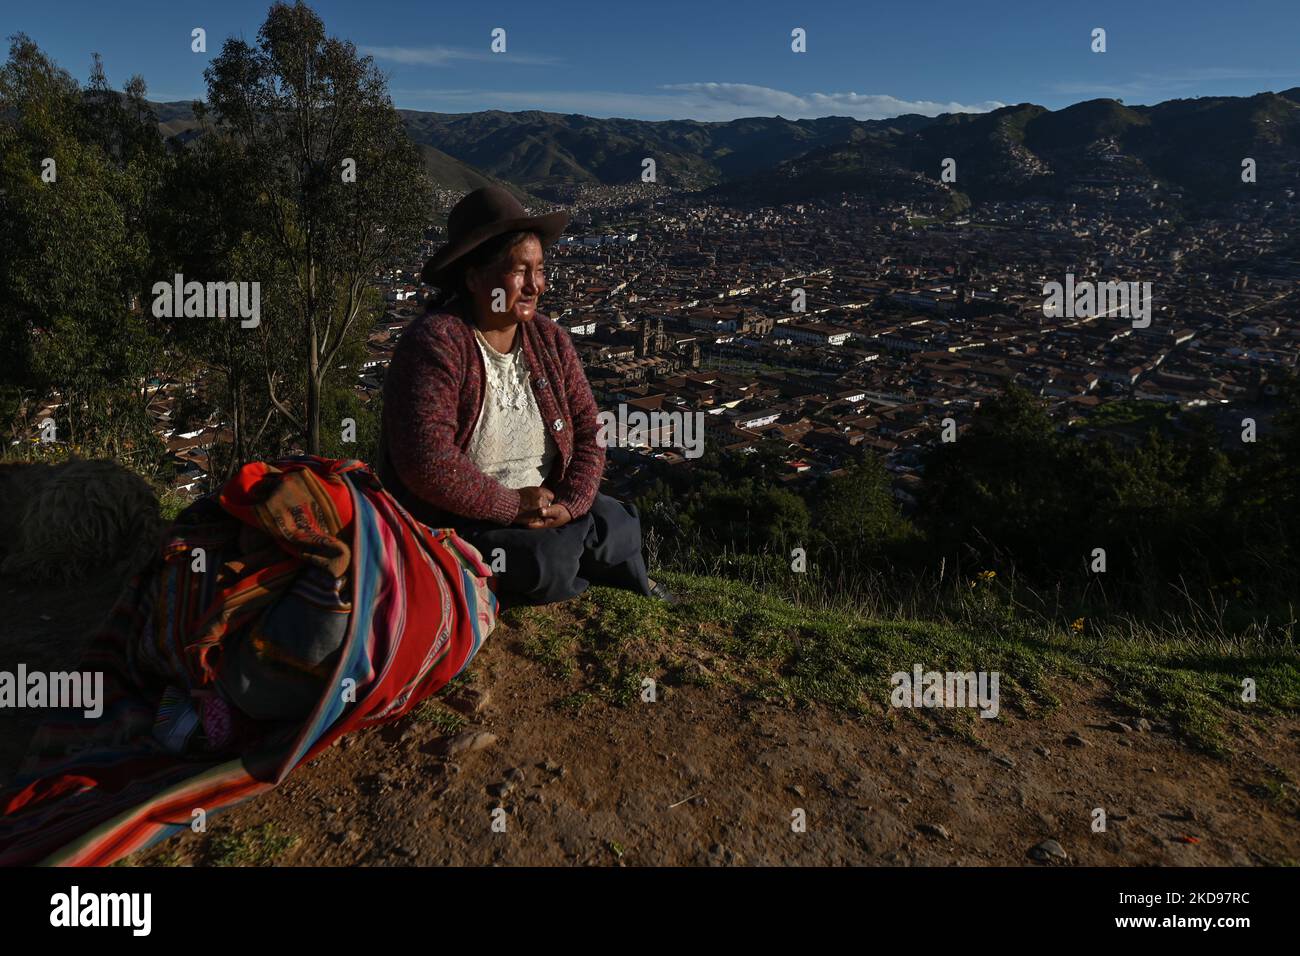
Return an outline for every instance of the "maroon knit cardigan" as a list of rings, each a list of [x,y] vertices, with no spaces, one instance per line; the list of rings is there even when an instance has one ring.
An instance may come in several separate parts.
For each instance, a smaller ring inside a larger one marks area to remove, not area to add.
[[[438,312],[417,318],[405,329],[395,349],[385,379],[378,471],[381,482],[416,518],[426,524],[445,525],[450,514],[509,526],[520,511],[520,494],[481,472],[466,453],[482,405],[485,389],[485,369],[471,323],[452,312]],[[598,491],[605,464],[605,450],[598,440],[597,406],[569,332],[538,311],[531,320],[519,324],[524,359],[541,416],[560,452],[543,485],[554,493],[554,503],[564,505],[575,519],[587,513]]]

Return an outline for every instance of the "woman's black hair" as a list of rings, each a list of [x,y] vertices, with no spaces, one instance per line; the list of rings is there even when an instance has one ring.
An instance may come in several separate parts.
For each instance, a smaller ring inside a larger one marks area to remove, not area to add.
[[[447,271],[444,277],[445,286],[439,285],[437,294],[429,297],[426,303],[426,311],[431,312],[447,310],[459,311],[464,318],[468,316],[467,308],[472,296],[466,284],[466,276],[470,269],[491,265],[503,260],[515,246],[529,237],[534,237],[541,241],[540,235],[534,230],[516,230],[496,236],[484,242],[456,261]]]

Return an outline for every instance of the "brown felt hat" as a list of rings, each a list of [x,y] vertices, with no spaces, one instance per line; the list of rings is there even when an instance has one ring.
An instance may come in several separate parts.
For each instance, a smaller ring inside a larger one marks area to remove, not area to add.
[[[427,284],[443,286],[449,267],[481,244],[498,235],[518,230],[531,230],[540,234],[543,247],[549,246],[559,237],[570,218],[568,212],[558,211],[530,218],[521,204],[508,190],[498,186],[487,186],[470,192],[455,205],[448,216],[448,241],[427,260],[421,272],[421,281]]]

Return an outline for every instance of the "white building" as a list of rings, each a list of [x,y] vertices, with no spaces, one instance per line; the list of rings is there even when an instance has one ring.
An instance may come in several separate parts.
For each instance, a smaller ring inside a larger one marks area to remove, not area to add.
[[[838,346],[844,344],[852,335],[851,331],[840,329],[834,326],[818,323],[809,323],[805,324],[790,324],[782,327],[781,334],[796,343],[801,344],[832,346]]]

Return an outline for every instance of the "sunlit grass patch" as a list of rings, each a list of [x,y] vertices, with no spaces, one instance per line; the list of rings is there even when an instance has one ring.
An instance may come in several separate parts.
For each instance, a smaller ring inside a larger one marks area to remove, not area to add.
[[[450,710],[440,703],[438,699],[430,698],[424,701],[412,712],[411,716],[415,721],[431,725],[442,734],[447,735],[455,733],[465,725],[466,719],[461,715]]]
[[[1054,624],[1032,618],[1001,602],[994,587],[977,587],[961,615],[881,619],[829,602],[802,604],[787,594],[724,577],[659,572],[666,585],[684,600],[674,608],[621,589],[594,587],[577,602],[519,614],[520,641],[525,653],[567,682],[566,708],[579,712],[594,697],[622,707],[634,703],[646,677],[660,684],[712,688],[796,706],[824,705],[865,719],[888,708],[892,675],[912,670],[999,673],[999,717],[1035,718],[1060,706],[1066,682],[1109,685],[1119,709],[1167,723],[1194,746],[1222,753],[1230,721],[1254,713],[1300,712],[1300,666],[1293,655],[1273,649],[1175,638],[1154,631]],[[926,715],[944,732],[973,740],[973,713],[951,714],[937,710]],[[1242,677],[1257,681],[1258,704],[1241,701]]]
[[[208,862],[215,866],[274,866],[280,857],[299,843],[299,836],[285,833],[277,823],[268,822],[245,830],[214,835],[208,846]]]

